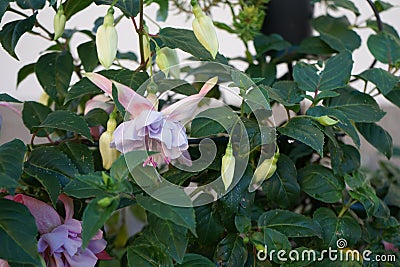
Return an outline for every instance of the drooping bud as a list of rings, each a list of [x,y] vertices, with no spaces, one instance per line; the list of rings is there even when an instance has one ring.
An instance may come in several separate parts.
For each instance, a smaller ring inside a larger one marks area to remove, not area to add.
[[[192,23],[193,31],[195,35],[198,40],[210,53],[215,60],[215,58],[218,52],[219,45],[215,28],[213,22],[210,17],[206,16],[198,4],[196,0],[192,0],[191,5],[192,3],[193,11],[195,18]]]
[[[115,148],[111,148],[110,145],[114,137],[113,134],[116,128],[117,124],[115,119],[111,114],[110,118],[107,123],[107,130],[100,136],[99,141],[99,148],[101,156],[102,156],[103,168],[107,170],[110,169],[115,160],[119,157],[119,153]]]
[[[61,37],[64,31],[66,22],[66,17],[63,10],[63,6],[61,5],[60,5],[58,10],[54,17],[53,23],[54,29],[54,40],[56,40]]]
[[[96,42],[98,58],[101,64],[107,69],[111,66],[116,56],[117,52],[118,39],[118,35],[114,25],[114,11],[112,7],[110,7],[107,14],[104,18],[103,24],[98,28],[96,36]]]
[[[280,154],[278,148],[278,150],[274,155],[273,157],[264,160],[256,169],[253,175],[253,177],[248,189],[251,192],[255,191],[262,183],[265,180],[269,179],[275,172],[277,168],[277,163]]]
[[[143,36],[143,47],[144,59],[146,63],[147,61],[146,68],[150,67],[152,63],[151,54],[150,42],[149,38],[147,34],[146,34],[144,35]],[[145,24],[144,26],[144,31],[147,33],[148,33],[148,28]]]
[[[324,115],[326,116],[322,116],[313,118],[314,119],[320,123],[321,125],[326,126],[331,126],[336,124],[340,121],[330,118],[331,117]]]
[[[156,94],[158,90],[158,87],[156,83],[152,80],[151,81],[147,87],[147,92],[148,94],[146,98],[152,103],[155,110],[159,109],[158,108],[158,98]]]
[[[231,184],[233,180],[235,167],[235,158],[233,154],[232,144],[230,139],[226,149],[225,154],[222,158],[221,175],[225,188],[225,190],[227,190]]]
[[[180,73],[180,69],[178,65],[179,63],[179,59],[176,51],[177,50],[166,47],[164,47],[156,51],[157,55],[156,59],[156,63],[160,70],[164,71],[166,78],[169,74],[176,79],[179,79]]]

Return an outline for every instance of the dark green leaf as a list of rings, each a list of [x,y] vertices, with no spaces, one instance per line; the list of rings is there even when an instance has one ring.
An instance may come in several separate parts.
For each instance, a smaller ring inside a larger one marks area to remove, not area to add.
[[[137,203],[141,206],[146,210],[154,214],[160,218],[165,220],[169,220],[178,225],[187,228],[196,236],[196,225],[194,209],[192,208],[188,208],[172,206],[158,201],[150,197],[138,195],[136,197]]]
[[[127,255],[129,267],[155,267],[159,266],[168,267],[173,267],[174,265],[171,258],[165,253],[165,251],[158,246],[154,246],[145,244],[138,244],[140,245],[135,245],[127,247]]]
[[[196,230],[198,234],[199,238],[199,242],[202,244],[211,244],[217,242],[220,238],[221,234],[224,232],[224,228],[221,224],[219,217],[219,215],[217,211],[213,209],[211,205],[207,205],[203,206],[195,208],[196,214],[197,226]]]
[[[278,231],[273,229],[267,228],[263,229],[264,235],[264,244],[267,248],[267,253],[273,250],[278,251],[283,250],[287,252],[287,253],[291,250],[291,245],[288,239],[285,235]],[[279,261],[276,255],[273,256],[273,261],[277,263],[281,263],[280,259]]]
[[[78,1],[72,0],[67,0],[63,5],[64,12],[66,16],[67,20],[68,20],[75,14],[89,6],[93,1],[94,0],[82,0]]]
[[[342,144],[338,147],[336,147],[330,144],[329,148],[331,156],[331,163],[334,174],[338,175],[343,176],[348,173],[351,173],[356,170],[360,168],[360,154],[358,150],[354,147],[350,145]]]
[[[277,71],[276,65],[272,62],[268,63],[261,61],[260,64],[256,65],[250,64],[246,72],[249,75],[253,78],[264,77],[264,78],[261,83],[267,86],[271,86],[274,82],[276,77]]]
[[[84,116],[85,121],[87,122],[89,127],[97,126],[102,125],[100,126],[106,127],[109,116],[107,112],[100,108],[96,108],[91,110]]]
[[[19,40],[24,33],[31,31],[36,21],[36,14],[22,20],[16,20],[5,24],[0,32],[0,37],[1,43],[4,49],[13,57],[18,60],[18,58],[15,52],[15,49]]]
[[[375,6],[379,12],[385,11],[393,7],[393,5],[391,3],[379,0],[376,0],[374,3]]]
[[[399,107],[400,107],[400,86],[396,86],[391,92],[383,96],[387,99],[394,104]]]
[[[319,208],[314,214],[314,220],[318,221],[321,226],[322,232],[322,238],[325,247],[337,248],[337,244],[336,243],[338,239],[342,238],[347,241],[349,246],[353,246],[360,240],[361,236],[361,228],[357,221],[353,217],[349,216],[344,216],[337,218],[334,212],[327,208]]]
[[[12,266],[12,263],[31,264],[37,266],[41,266],[41,262],[37,250],[37,243],[36,238],[38,234],[34,218],[26,207],[22,204],[6,199],[0,199],[0,248],[0,258],[9,261]]]
[[[82,246],[84,249],[88,245],[91,238],[95,236],[100,228],[103,226],[106,221],[111,215],[112,212],[114,212],[118,205],[120,199],[113,199],[109,205],[105,207],[100,206],[98,203],[102,198],[99,197],[92,200],[86,207],[83,213],[82,222]]]
[[[351,25],[348,20],[345,16],[336,18],[329,16],[321,16],[313,20],[312,24],[315,30],[319,32],[322,40],[328,44],[331,48],[337,51],[341,51],[348,50],[353,51],[361,45],[361,39],[356,32],[349,29]]]
[[[58,197],[61,192],[61,186],[59,178],[60,175],[58,173],[48,170],[43,169],[39,167],[34,166],[30,164],[25,164],[24,172],[33,177],[40,182],[48,194],[52,203],[52,204],[55,208],[58,198]]]
[[[264,213],[259,217],[258,222],[258,226],[263,229],[270,228],[278,231],[285,234],[288,237],[296,237],[321,236],[321,228],[318,223],[307,217],[303,215],[293,212],[286,210],[271,210]]]
[[[123,53],[121,52],[117,52],[116,58],[119,59],[124,60],[128,60],[137,61],[138,59],[137,55],[135,53],[131,52],[127,52]]]
[[[244,266],[248,256],[248,252],[242,238],[236,234],[228,234],[218,245],[216,252],[216,261],[220,263],[220,265],[225,266]]]
[[[17,182],[22,174],[23,162],[27,150],[25,144],[21,140],[15,139],[14,140],[4,144],[0,145],[0,187],[9,189],[11,193],[14,193],[14,189],[15,189],[18,183]]]
[[[334,0],[334,4],[339,7],[341,7],[347,9],[351,11],[357,16],[361,15],[358,9],[352,1],[348,0]]]
[[[400,206],[400,198],[398,197],[400,193],[400,186],[397,184],[391,184],[385,197],[384,200],[387,205],[394,206],[399,208]]]
[[[36,71],[35,70],[36,63],[33,63],[26,65],[23,67],[18,71],[17,82],[17,86],[28,76],[31,74],[32,74]]]
[[[40,126],[35,126],[38,128],[53,128],[78,133],[92,141],[92,137],[90,131],[86,122],[82,117],[76,114],[66,110],[58,110],[49,114]]]
[[[156,81],[156,83],[158,87],[158,92],[162,93],[171,90],[177,93],[185,95],[192,95],[198,93],[198,92],[195,87],[183,80],[179,80],[175,79],[172,80],[168,79],[162,79],[158,81]]]
[[[378,68],[373,68],[365,71],[358,75],[357,76],[376,85],[380,92],[385,95],[392,91],[395,86],[400,82],[400,79],[392,74],[382,69]]]
[[[301,62],[296,64],[293,73],[294,79],[298,85],[301,90],[308,91],[313,91],[313,92],[317,90],[322,91],[332,90],[340,88],[346,86],[350,79],[353,62],[351,53],[347,51],[344,51],[332,57],[326,61],[324,69],[319,75],[316,67]]]
[[[157,11],[156,17],[157,21],[160,21],[165,22],[168,16],[168,11],[169,7],[168,5],[169,1],[167,0],[148,0],[148,4],[152,3],[156,3],[159,5],[159,9]]]
[[[351,88],[344,88],[337,91],[340,95],[340,96],[328,99],[326,103],[329,107],[339,110],[346,115],[347,118],[356,122],[376,122],[380,120],[385,114],[380,108],[374,99],[369,95],[363,93]]]
[[[75,166],[80,174],[88,174],[94,172],[94,164],[93,160],[92,153],[86,145],[73,143],[64,143],[56,147],[59,149],[67,155]]]
[[[6,93],[0,93],[0,102],[7,102],[18,103],[22,103],[22,102],[13,97]]]
[[[375,58],[379,61],[386,64],[395,65],[400,63],[400,39],[397,37],[390,34],[386,32],[380,32],[375,35],[371,35],[368,39],[367,44],[370,51]]]
[[[304,98],[301,94],[302,92],[293,81],[279,81],[275,83],[274,83],[272,87],[265,87],[268,92],[270,98],[277,101],[286,107],[291,107],[299,104]]]
[[[291,119],[288,123],[277,129],[282,134],[295,139],[302,142],[317,151],[321,156],[323,155],[324,135],[320,129],[316,126],[312,119],[303,117],[296,117]]]
[[[166,252],[178,263],[182,263],[183,259],[188,243],[187,232],[187,228],[177,225],[173,222],[169,220],[164,220],[157,217],[153,215],[148,217],[149,225],[153,226],[152,229],[158,240],[160,242],[166,247]]]
[[[283,39],[283,37],[277,34],[273,34],[269,35],[258,34],[254,39],[254,45],[258,56],[262,56],[265,53],[272,50],[280,51],[288,48],[292,45],[291,44]]]
[[[64,193],[77,198],[86,198],[101,197],[105,197],[110,196],[106,191],[107,188],[104,184],[103,179],[101,175],[93,174],[88,175],[77,175],[74,180],[71,180],[64,188]]]
[[[99,64],[96,47],[96,45],[94,41],[89,41],[78,46],[77,49],[79,57],[80,58],[85,71],[90,72],[94,70]]]
[[[358,130],[369,143],[375,147],[389,159],[392,155],[393,149],[393,143],[391,135],[381,127],[378,125],[374,123],[357,123],[356,125]]]
[[[235,216],[235,225],[237,230],[241,233],[246,233],[251,230],[251,219],[248,217],[242,215],[239,215]]]
[[[101,89],[94,85],[90,80],[85,77],[84,77],[73,85],[72,86],[70,90],[69,90],[65,99],[65,103],[71,102],[70,101],[81,97],[87,95],[96,95],[102,93]]]
[[[266,194],[267,200],[277,204],[279,207],[288,209],[294,205],[298,200],[300,196],[300,187],[297,181],[297,172],[296,168],[294,164],[290,159],[290,158],[283,154],[281,154],[277,163],[277,170],[273,176],[264,183],[263,188]]]
[[[6,11],[9,5],[9,3],[15,1],[13,0],[3,0],[5,1],[1,1],[0,4],[0,23],[2,19],[2,18]]]
[[[118,0],[115,5],[117,7],[127,16],[130,17],[135,17],[139,12],[139,7],[140,5],[139,0]],[[98,5],[110,5],[115,1],[111,0],[95,0],[95,3]]]
[[[34,126],[38,126],[43,123],[43,122],[46,118],[52,111],[50,108],[40,103],[32,101],[26,101],[28,102],[24,102],[24,104],[22,112],[22,119],[25,126],[32,132],[33,132],[33,128]],[[43,129],[38,131],[37,130],[36,135],[39,137],[43,137],[48,135],[53,131],[49,129]]]
[[[330,55],[336,52],[323,41],[322,41],[320,37],[316,36],[312,36],[314,37],[309,37],[303,40],[300,44],[297,51],[299,53],[309,54],[322,55]]]
[[[67,51],[62,52],[53,52],[42,55],[37,62],[35,68],[35,72],[39,82],[43,88],[46,93],[55,101],[60,104],[62,104],[66,95],[74,68],[72,55]]]
[[[201,255],[197,254],[193,254],[189,253],[184,255],[184,258],[181,264],[175,265],[178,267],[215,267],[215,263],[212,262],[212,261],[205,257]]]
[[[225,132],[225,129],[231,129],[235,121],[236,116],[233,110],[225,106],[224,107],[212,108],[201,112],[193,119],[191,129],[191,137],[203,137],[207,136],[214,135]]]
[[[383,27],[383,31],[384,31],[398,38],[399,38],[399,34],[398,33],[394,27],[386,23],[384,23],[382,22]],[[377,33],[380,32],[378,24],[376,20],[368,20],[367,23],[367,27],[371,28],[373,30]]]
[[[343,181],[333,175],[332,171],[329,169],[320,165],[310,165],[300,170],[299,171],[299,183],[302,190],[309,195],[314,198],[322,201],[328,203],[334,203],[340,200],[342,196],[342,190],[344,189],[344,185]]]
[[[29,9],[36,10],[41,9],[45,6],[46,0],[16,0],[16,2],[20,8],[25,9]]]

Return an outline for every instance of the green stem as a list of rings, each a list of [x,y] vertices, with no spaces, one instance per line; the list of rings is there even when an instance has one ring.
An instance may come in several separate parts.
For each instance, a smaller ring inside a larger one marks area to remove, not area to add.
[[[344,215],[348,210],[351,206],[358,202],[357,200],[352,200],[350,199],[345,206],[344,205],[338,216],[338,218],[340,218],[344,216]]]

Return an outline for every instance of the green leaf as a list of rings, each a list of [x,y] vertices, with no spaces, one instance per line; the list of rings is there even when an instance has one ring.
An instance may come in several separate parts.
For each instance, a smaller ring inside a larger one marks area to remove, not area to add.
[[[18,71],[17,82],[17,86],[27,77],[35,72],[35,69],[36,63],[33,63],[26,65],[23,67]]]
[[[22,102],[13,97],[6,93],[0,93],[0,102],[7,102],[18,103],[22,103]]]
[[[24,104],[22,112],[22,119],[25,126],[32,132],[33,132],[35,126],[38,126],[43,123],[43,122],[46,118],[52,111],[50,108],[40,103],[32,101],[26,101],[28,102],[24,102]],[[50,129],[43,129],[38,131],[37,130],[36,135],[39,137],[44,137],[50,134],[51,134],[52,130]]]
[[[116,57],[117,59],[126,60],[131,60],[137,62],[138,58],[136,54],[132,52],[125,52],[123,53],[118,51]]]
[[[21,140],[15,139],[14,140],[1,145],[0,148],[0,187],[9,189],[11,193],[14,193],[14,189],[17,187],[18,183],[17,183],[22,173],[24,157],[27,150],[25,144]]]
[[[321,39],[319,36],[311,36],[313,37],[308,37],[303,40],[300,44],[297,51],[299,53],[307,54],[322,55],[330,55],[336,52],[335,50],[330,47],[323,41]]]
[[[356,125],[358,130],[369,143],[375,147],[389,159],[391,158],[393,150],[393,143],[391,135],[381,127],[378,125],[374,123],[357,123]]]
[[[340,7],[347,9],[351,11],[357,16],[361,15],[358,9],[352,1],[348,0],[334,0],[334,5]]]
[[[393,5],[391,3],[379,0],[375,0],[377,1],[374,1],[374,4],[378,11],[378,12],[382,12],[387,10],[393,7]]]
[[[318,223],[307,217],[303,215],[293,212],[286,210],[271,210],[264,213],[259,217],[258,222],[258,226],[263,229],[270,228],[278,231],[285,234],[288,237],[296,237],[321,236],[321,228]]]
[[[33,177],[40,182],[40,183],[44,188],[48,194],[52,203],[52,204],[55,208],[57,203],[58,197],[61,192],[61,186],[59,176],[60,176],[58,173],[48,170],[43,169],[39,167],[34,166],[30,164],[25,164],[24,172]]]
[[[98,197],[90,201],[90,202],[86,207],[83,213],[82,220],[82,249],[86,248],[90,241],[97,233],[99,229],[103,226],[106,221],[111,215],[111,213],[115,211],[119,203],[119,199],[113,199],[111,203],[106,207],[102,207],[97,202],[103,198]]]
[[[251,219],[248,217],[242,215],[238,215],[236,216],[235,217],[235,225],[237,230],[241,233],[246,233],[250,231],[251,229]]]
[[[82,117],[76,114],[66,110],[58,110],[49,114],[46,118],[41,125],[35,127],[38,128],[53,128],[77,133],[87,138],[91,141],[93,141],[91,136],[90,131],[86,122]]]
[[[312,24],[315,30],[319,32],[321,39],[329,45],[333,49],[337,51],[341,51],[348,50],[353,51],[361,45],[361,39],[356,32],[350,30],[350,24],[348,20],[345,16],[337,18],[338,17],[324,16],[320,16],[312,21]]]
[[[72,100],[82,97],[86,95],[95,95],[100,94],[102,93],[101,89],[94,85],[88,78],[85,77],[80,80],[74,84],[68,92],[64,103],[68,103]]]
[[[386,23],[382,22],[383,27],[383,31],[384,31],[398,38],[399,36],[399,35],[395,28],[392,26]],[[366,26],[370,28],[377,33],[381,32],[380,31],[378,24],[376,20],[368,20]]]
[[[16,2],[20,8],[25,9],[29,9],[36,10],[41,9],[45,6],[46,0],[16,0]]]
[[[336,248],[337,244],[336,243],[338,239],[343,238],[348,242],[348,246],[353,246],[360,240],[361,236],[361,228],[357,221],[353,217],[349,216],[345,216],[337,218],[334,212],[327,208],[320,208],[314,213],[313,218],[320,224],[322,231],[322,237],[324,246],[327,247]]]
[[[298,105],[304,98],[301,94],[303,93],[302,92],[298,87],[296,83],[292,81],[279,81],[275,83],[274,83],[272,87],[265,87],[268,92],[270,98],[277,101],[286,107],[292,107]]]
[[[213,60],[211,55],[200,43],[194,35],[193,31],[184,29],[179,29],[167,27],[162,29],[161,29],[158,36],[165,46],[173,49],[178,48],[190,54],[199,59],[206,60]],[[217,55],[216,61],[219,61],[220,56]]]
[[[188,243],[187,232],[187,228],[177,225],[173,222],[169,220],[164,220],[157,217],[153,215],[154,216],[148,216],[149,225],[152,226],[153,231],[157,238],[159,242],[166,246],[166,252],[178,263],[182,263],[183,259]]]
[[[93,174],[87,175],[77,175],[74,180],[72,180],[64,187],[63,191],[68,195],[78,198],[86,198],[103,197],[112,196],[107,193],[107,189],[103,182],[103,179],[101,175]]]
[[[100,126],[106,127],[109,117],[108,113],[104,110],[100,108],[96,108],[91,110],[84,116],[85,121],[87,122],[89,127]]]
[[[99,64],[97,53],[96,45],[94,41],[88,41],[90,42],[83,43],[78,46],[77,49],[79,57],[80,58],[85,71],[90,72],[94,70]]]
[[[346,86],[350,79],[353,62],[351,53],[347,51],[343,51],[327,60],[325,64],[324,70],[318,75],[318,70],[315,66],[311,65],[301,62],[297,63],[293,71],[293,76],[300,89],[307,91],[313,91],[313,92],[317,90],[321,91],[334,90]]]
[[[68,20],[75,14],[89,6],[93,1],[94,0],[82,0],[78,1],[72,0],[67,0],[63,5],[64,12],[67,19]]]
[[[375,58],[379,61],[385,64],[394,65],[400,63],[400,39],[397,37],[390,34],[386,32],[380,32],[375,35],[371,35],[368,39],[367,44],[370,51]]]
[[[163,79],[154,82],[157,84],[158,88],[158,92],[163,93],[168,91],[171,90],[177,93],[190,96],[190,95],[197,94],[198,92],[195,87],[183,80],[179,80],[175,79],[171,80],[172,79]]]
[[[37,250],[37,243],[36,238],[38,233],[34,219],[27,207],[22,204],[6,199],[0,199],[0,247],[2,248],[0,251],[0,258],[9,261],[12,267],[12,263],[31,264],[37,266],[41,266],[41,262]]]
[[[212,135],[217,135],[217,134],[225,132],[225,129],[231,129],[235,121],[236,116],[233,110],[225,106],[224,107],[212,108],[205,110],[196,115],[192,122],[191,131],[191,137],[204,137]]]
[[[68,142],[62,144],[56,147],[59,149],[67,155],[75,166],[80,174],[86,174],[93,173],[94,171],[94,163],[92,153],[86,145],[73,143],[68,143]]]
[[[220,265],[225,266],[244,266],[248,256],[248,252],[242,238],[239,235],[230,233],[218,244],[216,251],[216,260]]]
[[[192,208],[188,208],[172,206],[158,201],[150,197],[142,196],[137,194],[136,199],[138,204],[146,210],[152,213],[162,219],[171,221],[177,225],[187,228],[196,236],[196,225],[194,209]]]
[[[4,0],[0,2],[0,23],[2,19],[2,18],[6,11],[9,5],[9,3],[15,1],[13,0]]]
[[[366,81],[372,82],[372,83],[376,85],[376,86],[382,94],[386,95],[387,94],[394,89],[395,86],[399,83],[400,79],[392,74],[382,69],[378,68],[373,68],[365,71],[358,75],[357,76]]]
[[[254,44],[257,54],[257,56],[261,56],[267,52],[272,50],[279,51],[284,50],[292,46],[291,45],[291,44],[283,39],[283,37],[277,34],[266,35],[262,34],[258,34],[254,39]]]
[[[340,200],[342,196],[342,190],[344,189],[344,185],[343,181],[334,176],[331,170],[323,166],[319,165],[310,165],[300,170],[299,171],[299,183],[302,190],[309,195],[314,198],[327,203],[334,203]]]
[[[126,16],[131,17],[135,17],[139,12],[139,7],[140,5],[139,0],[118,0],[115,5],[115,7],[118,7]],[[96,5],[111,5],[114,1],[112,0],[95,0]]]
[[[369,95],[358,91],[349,87],[350,88],[344,88],[337,91],[341,95],[337,97],[330,98],[326,101],[326,105],[335,109],[339,110],[346,115],[347,118],[356,122],[376,122],[380,120],[386,113],[381,110],[379,106],[374,99]]]
[[[18,58],[15,52],[15,49],[19,40],[24,33],[31,31],[36,21],[36,14],[22,20],[16,20],[5,24],[0,32],[0,40],[3,47],[11,56],[18,60]]]
[[[148,4],[151,3],[156,3],[159,5],[159,9],[157,11],[156,16],[156,20],[159,21],[165,22],[168,16],[169,2],[168,0],[148,0]]]
[[[398,196],[399,196],[400,192],[400,186],[397,184],[391,184],[386,195],[384,199],[385,203],[390,206],[400,207],[400,200]]]
[[[277,170],[273,176],[264,183],[263,188],[265,192],[267,200],[268,201],[275,203],[281,208],[289,208],[296,204],[300,196],[300,187],[297,181],[297,171],[295,166],[288,156],[281,154],[277,163]]]
[[[287,252],[287,253],[291,250],[291,245],[288,239],[285,235],[278,231],[273,229],[267,228],[263,229],[264,235],[264,244],[267,248],[267,253],[273,250],[278,251],[283,250]],[[281,263],[281,261],[277,259],[277,255],[273,255],[273,261],[277,263]]]
[[[343,176],[348,173],[355,171],[360,168],[360,154],[358,150],[354,147],[350,145],[342,144],[338,147],[334,147],[330,142],[329,148],[331,156],[331,163],[332,169],[335,175]]]
[[[196,227],[197,225],[196,231],[199,237],[198,241],[202,244],[211,244],[216,242],[220,240],[220,235],[224,232],[224,228],[221,223],[218,212],[214,209],[213,209],[211,205],[206,205],[204,206],[196,207],[195,212],[196,210],[196,221],[197,219]]]
[[[323,106],[317,106],[307,110],[307,115],[314,117],[327,116],[332,117],[337,120],[340,121],[334,126],[340,128],[347,134],[351,137],[353,141],[356,145],[358,148],[360,145],[360,141],[359,136],[356,130],[356,129],[352,123],[342,111],[335,109]]]
[[[180,267],[215,267],[215,263],[212,262],[212,261],[205,257],[201,255],[197,254],[193,254],[189,253],[184,255],[184,258],[181,264],[178,264],[175,266]]]
[[[155,267],[159,266],[168,267],[173,267],[174,265],[171,258],[164,252],[164,250],[159,247],[154,246],[145,244],[139,244],[137,245],[129,246],[127,249],[127,255],[128,263],[129,267]]]
[[[37,77],[40,84],[43,88],[46,93],[55,101],[60,104],[62,104],[66,95],[74,68],[72,55],[67,50],[62,52],[53,52],[42,55],[37,62],[35,68],[35,72]]]
[[[321,156],[323,155],[324,135],[321,130],[317,127],[312,119],[303,117],[296,117],[291,119],[288,123],[277,129],[282,134],[300,141],[309,146],[318,152]]]
[[[392,91],[387,94],[384,95],[386,99],[387,99],[395,105],[399,107],[400,107],[400,87],[398,84]]]

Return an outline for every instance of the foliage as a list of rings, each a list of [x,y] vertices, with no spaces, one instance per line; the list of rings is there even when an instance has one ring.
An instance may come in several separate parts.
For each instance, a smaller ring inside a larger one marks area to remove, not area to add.
[[[346,266],[350,263],[311,260],[287,261],[275,255],[263,261],[256,257],[264,248],[300,252],[311,248],[319,255],[329,248],[335,249],[344,238],[348,249],[372,251],[372,255],[393,254],[399,262],[400,234],[400,169],[389,161],[383,162],[375,173],[361,168],[360,135],[388,159],[400,156],[389,133],[378,124],[385,115],[375,98],[380,95],[400,108],[400,37],[393,27],[381,21],[380,13],[392,8],[391,4],[378,0],[371,5],[377,20],[351,23],[350,19],[361,16],[355,0],[315,0],[311,2],[324,5],[327,13],[312,20],[312,26],[318,34],[305,39],[298,45],[292,45],[277,34],[266,36],[259,32],[263,22],[266,1],[199,1],[207,14],[219,3],[232,13],[232,22],[214,22],[216,27],[238,36],[246,48],[241,58],[248,66],[243,72],[232,72],[230,77],[220,76],[221,81],[232,81],[230,86],[238,88],[239,105],[208,108],[198,114],[188,128],[190,158],[196,159],[205,152],[214,153],[212,160],[205,168],[191,172],[170,165],[158,170],[168,182],[186,187],[191,183],[206,185],[221,176],[221,163],[232,135],[239,126],[246,129],[240,133],[249,141],[242,175],[227,186],[229,192],[205,205],[168,205],[153,196],[169,196],[161,186],[154,192],[146,189],[157,184],[156,168],[142,163],[158,155],[148,151],[132,151],[120,156],[109,169],[103,169],[98,138],[112,117],[120,125],[132,111],[126,105],[117,83],[113,84],[107,97],[85,76],[85,72],[94,72],[133,89],[139,95],[149,97],[168,91],[159,101],[160,110],[184,97],[196,97],[202,84],[184,79],[193,74],[204,82],[220,71],[209,67],[208,63],[217,62],[222,66],[232,64],[237,59],[225,58],[221,49],[215,58],[197,39],[192,30],[167,27],[150,34],[144,25],[143,5],[158,4],[157,20],[165,21],[172,8],[193,15],[183,1],[143,0],[65,0],[62,7],[68,20],[73,20],[75,15],[93,5],[113,6],[120,16],[115,23],[122,19],[133,20],[141,44],[136,50],[128,53],[118,52],[111,70],[102,70],[96,47],[96,31],[100,22],[91,30],[66,30],[61,39],[50,41],[52,49],[43,49],[37,61],[28,63],[18,72],[18,84],[31,74],[35,75],[48,100],[44,103],[24,101],[21,119],[33,136],[29,145],[17,139],[0,145],[0,197],[21,193],[48,203],[61,212],[58,197],[63,193],[75,199],[75,218],[82,221],[82,239],[84,248],[99,230],[103,229],[108,243],[106,251],[114,258],[110,262],[100,261],[100,266],[328,266]],[[32,216],[24,205],[0,198],[0,257],[13,265],[35,266],[40,264],[40,255],[35,251],[37,232]],[[40,13],[47,9],[59,9],[58,1],[33,0],[19,1],[8,0],[0,2],[0,41],[4,50],[17,60],[15,49],[22,35],[31,34],[53,40],[53,33],[40,24]],[[181,69],[183,79],[157,79],[153,72],[159,49],[164,47],[179,50],[205,64],[201,67],[187,66]],[[358,33],[365,28],[372,29],[365,43],[375,62],[360,73],[353,73],[354,51],[363,44]],[[272,132],[259,124],[259,114],[253,110],[261,107],[266,110],[284,108],[288,118]],[[256,191],[249,190],[255,169],[274,156],[278,161],[270,161],[262,183]],[[132,237],[128,235],[133,215],[146,225]],[[71,37],[79,31],[91,39],[74,47]],[[219,86],[208,92],[207,97],[227,101]],[[0,94],[0,103],[19,103],[12,95]],[[126,69],[120,63],[121,59],[137,62],[137,69]],[[198,143],[214,141],[214,149],[202,150]],[[379,266],[364,259],[362,263],[358,261],[350,262],[355,266]],[[10,12],[22,17],[8,22],[2,16]],[[348,16],[332,17],[336,9],[347,10]],[[263,147],[267,143],[275,145],[267,158]],[[277,68],[287,65],[287,72],[278,77]],[[37,143],[37,137],[47,138],[45,143]],[[386,251],[388,243],[398,250]],[[256,53],[251,54],[249,47],[254,44]],[[250,90],[256,83],[260,93]],[[97,106],[99,96],[107,99]],[[276,142],[264,138],[276,135]],[[396,266],[394,262],[387,262],[385,266]],[[74,74],[80,79],[71,83]],[[147,177],[139,182],[138,177]]]

